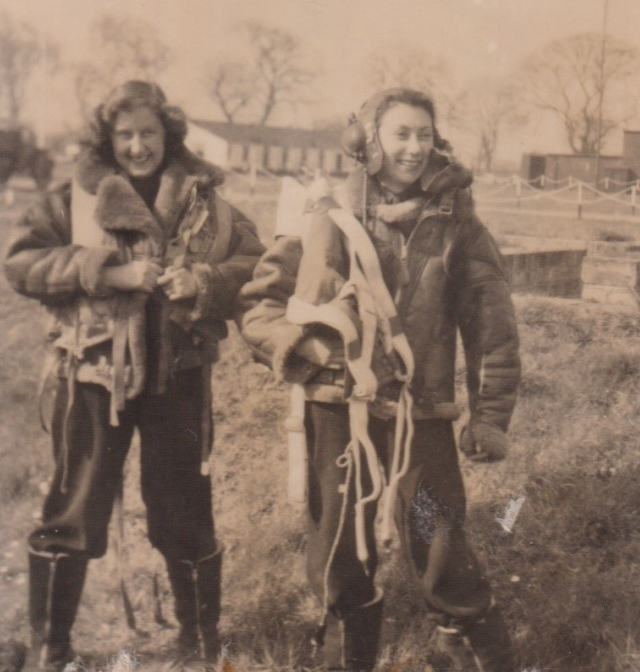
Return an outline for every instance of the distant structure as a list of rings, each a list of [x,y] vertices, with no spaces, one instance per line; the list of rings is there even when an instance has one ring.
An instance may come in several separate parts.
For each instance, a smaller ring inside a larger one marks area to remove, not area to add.
[[[242,172],[253,170],[266,170],[275,174],[295,174],[305,171],[321,170],[332,175],[343,175],[351,170],[353,163],[342,151],[340,142],[341,132],[328,129],[320,130],[276,127],[197,120],[192,120],[192,126],[207,132],[227,145],[227,151],[225,168]],[[201,154],[206,158],[206,140],[202,133],[193,133],[198,135],[203,146]]]
[[[595,155],[564,154],[523,154],[521,168],[521,177],[539,187],[552,189],[565,182],[570,178],[593,184],[598,181],[598,188],[616,192],[623,185],[627,186],[640,178],[640,130],[628,131],[624,131],[622,156],[601,155],[600,162],[599,175],[596,175],[597,159]]]
[[[185,143],[189,150],[208,161],[222,167],[227,167],[229,152],[229,143],[215,134],[205,129],[200,125],[189,121],[187,125],[188,132]]]
[[[0,119],[0,186],[4,186],[13,174],[29,175],[35,182],[40,189],[45,189],[52,177],[54,162],[48,151],[37,146],[36,136],[30,128],[15,123],[9,120]]]

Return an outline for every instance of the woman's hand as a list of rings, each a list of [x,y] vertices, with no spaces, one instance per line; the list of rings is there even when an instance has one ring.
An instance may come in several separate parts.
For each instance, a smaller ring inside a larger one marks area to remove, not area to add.
[[[163,267],[155,261],[145,259],[141,260],[135,260],[122,265],[105,267],[102,273],[102,281],[108,287],[123,291],[141,291],[149,293],[153,291],[158,283],[158,279],[163,271]]]
[[[506,433],[497,427],[483,422],[470,422],[461,430],[459,445],[460,449],[470,460],[478,462],[492,462],[504,459],[507,455],[509,448],[509,442]]]
[[[196,296],[198,291],[198,285],[194,274],[185,268],[175,269],[169,268],[158,280],[158,284],[172,301],[186,298],[191,298]]]

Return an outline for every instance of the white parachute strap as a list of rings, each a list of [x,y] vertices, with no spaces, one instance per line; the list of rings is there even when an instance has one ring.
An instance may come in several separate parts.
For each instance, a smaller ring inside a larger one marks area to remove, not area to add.
[[[376,450],[368,431],[368,402],[374,398],[377,391],[377,380],[370,366],[375,336],[376,319],[374,314],[366,318],[369,323],[369,331],[373,332],[371,336],[361,337],[358,327],[360,320],[356,314],[348,309],[345,302],[341,302],[344,309],[339,308],[335,303],[316,306],[293,296],[289,299],[286,316],[291,323],[302,325],[316,323],[327,325],[336,330],[341,336],[345,350],[346,365],[354,380],[354,389],[349,401],[349,414],[351,441],[346,451],[352,455],[356,477],[356,502],[355,507],[357,552],[358,558],[365,567],[369,557],[366,542],[364,510],[367,503],[378,500],[382,492],[382,473]],[[371,477],[372,485],[371,492],[365,496],[362,490],[362,469],[361,452],[365,456]],[[352,290],[348,286],[340,296],[344,299]],[[344,487],[348,489],[348,481]]]
[[[384,544],[388,544],[391,537],[391,523],[395,501],[400,480],[405,476],[410,466],[411,448],[414,430],[412,409],[413,401],[409,387],[415,368],[413,354],[405,334],[402,332],[401,325],[393,300],[384,282],[377,255],[371,240],[359,221],[353,215],[342,209],[333,209],[328,212],[332,219],[345,235],[349,243],[351,255],[351,282],[355,285],[361,317],[365,318],[367,309],[375,311],[382,334],[386,353],[390,355],[396,354],[400,359],[404,367],[404,371],[396,371],[396,375],[403,383],[398,404],[394,441],[394,451],[388,486],[383,507],[382,540]],[[359,499],[356,504],[356,523],[358,514]],[[367,294],[372,298],[371,302],[365,300]]]
[[[305,396],[304,387],[300,384],[293,384],[291,388],[290,401],[290,414],[285,420],[284,426],[287,433],[288,465],[288,501],[294,504],[304,504],[307,500],[307,479],[308,457],[306,442],[304,418],[305,414]]]
[[[383,506],[382,529],[382,538],[383,544],[388,545],[391,539],[391,523],[400,480],[405,476],[409,469],[411,457],[411,448],[414,434],[413,411],[413,399],[407,384],[404,384],[401,390],[397,413],[394,440],[394,451],[390,475]]]
[[[343,209],[331,209],[328,213],[347,238],[357,258],[365,280],[371,292],[385,343],[385,348],[389,348],[388,353],[394,350],[401,359],[405,369],[405,378],[410,379],[413,374],[414,366],[413,354],[405,335],[402,331],[400,320],[397,314],[396,307],[384,281],[375,249],[371,240],[359,221],[354,216]]]
[[[346,364],[355,381],[354,394],[368,400],[374,397],[377,391],[377,381],[370,367],[370,361],[364,361],[362,344],[358,326],[359,320],[358,316],[347,308],[342,309],[333,304],[324,304],[317,306],[303,301],[294,295],[289,298],[286,314],[287,321],[301,326],[315,323],[327,325],[337,331],[341,336],[345,349]]]
[[[366,541],[365,509],[367,504],[377,501],[382,493],[384,471],[379,461],[377,452],[369,434],[369,417],[368,404],[373,397],[362,394],[357,381],[349,402],[350,432],[352,438],[351,449],[354,460],[356,489],[355,512],[356,549],[359,560],[363,563],[365,573],[368,573],[367,562],[369,556]],[[361,267],[355,246],[350,244],[350,277],[344,291],[355,295],[362,327],[361,354],[362,359],[367,362],[370,368],[374,349],[378,323],[379,322],[374,299]],[[367,466],[372,482],[371,492],[364,496],[361,452],[366,458]]]
[[[340,301],[342,309],[334,303],[315,306],[292,296],[287,306],[287,320],[298,325],[318,323],[332,327],[340,334],[344,344],[346,365],[354,380],[354,388],[349,400],[349,409],[351,441],[345,452],[352,459],[355,473],[355,520],[357,556],[366,568],[368,554],[364,511],[367,504],[380,498],[383,484],[382,471],[375,448],[368,431],[369,420],[368,405],[377,392],[377,380],[370,366],[378,327],[382,333],[385,352],[393,359],[398,357],[404,369],[397,367],[396,376],[403,384],[398,405],[394,443],[394,453],[388,489],[383,511],[383,543],[388,543],[391,533],[391,521],[395,499],[400,479],[408,472],[413,434],[412,406],[413,402],[409,389],[414,370],[413,355],[405,335],[392,298],[384,282],[377,254],[367,233],[355,217],[342,209],[331,209],[328,214],[348,239],[350,256],[350,277],[338,296],[339,301],[355,294],[359,315],[349,309],[346,301]],[[371,493],[364,496],[361,457],[364,452],[372,483]],[[345,483],[345,496],[349,486]]]

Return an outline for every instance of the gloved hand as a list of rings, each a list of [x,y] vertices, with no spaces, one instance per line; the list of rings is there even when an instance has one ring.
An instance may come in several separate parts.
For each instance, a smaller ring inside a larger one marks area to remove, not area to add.
[[[481,422],[476,422],[470,421],[462,430],[460,436],[459,447],[466,457],[474,461],[498,461],[504,459],[508,453],[509,443],[506,433],[496,426]]]
[[[344,347],[341,341],[335,337],[318,334],[305,338],[296,348],[295,352],[309,361],[322,367],[336,369],[342,368],[345,364],[345,360]]]

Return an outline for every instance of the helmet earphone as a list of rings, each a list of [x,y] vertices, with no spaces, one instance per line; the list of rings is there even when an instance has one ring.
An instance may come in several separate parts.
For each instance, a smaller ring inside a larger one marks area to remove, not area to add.
[[[348,122],[348,125],[342,133],[341,142],[342,147],[347,156],[361,163],[365,163],[366,136],[363,125],[358,119],[355,114],[352,114]]]
[[[379,140],[377,126],[381,115],[392,103],[402,103],[423,108],[430,114],[434,125],[434,145],[437,150],[448,149],[448,143],[442,140],[435,127],[436,119],[434,103],[429,96],[419,91],[402,87],[383,90],[369,98],[363,105],[357,115],[353,114],[350,118],[347,126],[342,135],[341,144],[346,155],[365,165],[368,176],[374,176],[381,170],[383,161],[383,151]]]

